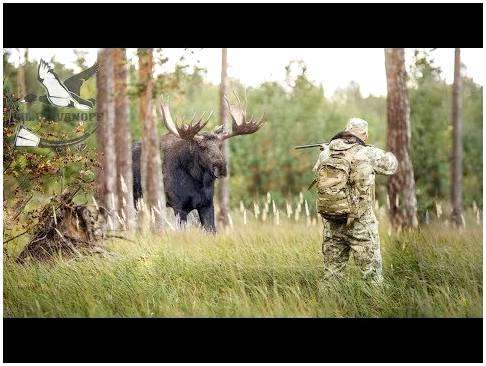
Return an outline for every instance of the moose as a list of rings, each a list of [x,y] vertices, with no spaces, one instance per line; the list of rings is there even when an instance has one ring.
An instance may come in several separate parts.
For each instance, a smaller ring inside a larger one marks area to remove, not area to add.
[[[197,210],[202,227],[209,232],[216,232],[213,200],[214,192],[214,183],[216,179],[227,175],[227,163],[222,152],[223,141],[232,137],[254,133],[264,125],[264,116],[257,120],[247,117],[246,104],[242,103],[236,94],[237,104],[230,104],[228,98],[224,97],[232,119],[232,131],[226,131],[221,125],[212,132],[200,132],[210,120],[212,112],[206,118],[204,112],[199,119],[193,118],[190,122],[180,125],[172,119],[168,102],[161,97],[156,107],[157,114],[169,132],[161,137],[160,143],[163,179],[167,207],[172,207],[182,224],[186,223],[188,214],[193,210]],[[133,189],[135,202],[142,197],[140,162],[141,150],[141,145],[139,141],[132,146],[133,172],[134,179]]]

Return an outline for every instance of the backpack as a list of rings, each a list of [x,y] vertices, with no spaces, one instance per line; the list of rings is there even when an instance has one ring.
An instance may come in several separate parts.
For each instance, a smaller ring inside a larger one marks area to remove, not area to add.
[[[317,210],[324,218],[332,220],[339,220],[346,219],[352,211],[352,207],[350,195],[350,186],[349,182],[352,168],[352,157],[354,150],[354,146],[347,150],[331,150],[329,158],[323,161],[317,170],[316,175],[317,201],[316,202]]]

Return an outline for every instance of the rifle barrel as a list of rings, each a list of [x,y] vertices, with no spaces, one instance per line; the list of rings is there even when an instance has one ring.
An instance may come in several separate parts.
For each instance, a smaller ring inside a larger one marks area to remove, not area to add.
[[[295,146],[294,149],[303,149],[316,147],[320,147],[323,145],[321,144],[310,144],[308,145],[303,145]]]

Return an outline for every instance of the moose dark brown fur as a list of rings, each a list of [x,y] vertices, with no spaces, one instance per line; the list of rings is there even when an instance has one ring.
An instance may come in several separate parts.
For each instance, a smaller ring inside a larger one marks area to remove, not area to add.
[[[233,127],[231,132],[224,131],[220,128],[212,133],[206,132],[200,132],[210,119],[201,117],[198,121],[180,126],[173,122],[168,105],[161,100],[157,110],[169,132],[161,137],[160,145],[164,188],[168,206],[173,208],[175,213],[183,223],[187,221],[187,215],[193,210],[197,210],[202,225],[205,230],[212,232],[216,231],[213,200],[214,192],[214,183],[217,178],[227,176],[227,163],[223,156],[221,147],[224,140],[235,136],[254,133],[263,126],[263,118],[257,121],[246,118],[246,109],[238,98],[238,105],[231,105],[226,98],[233,123]],[[135,143],[132,148],[132,152],[134,176],[134,196],[135,202],[142,197],[142,190],[140,166],[141,147],[140,143]]]

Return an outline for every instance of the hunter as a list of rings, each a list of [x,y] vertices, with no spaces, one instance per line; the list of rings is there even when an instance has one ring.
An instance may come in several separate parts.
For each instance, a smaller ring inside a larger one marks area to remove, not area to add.
[[[351,252],[365,279],[377,284],[381,284],[383,280],[382,271],[382,261],[377,219],[373,210],[375,195],[375,174],[391,175],[396,172],[398,165],[396,157],[391,153],[366,144],[368,137],[368,123],[364,120],[357,118],[352,118],[348,121],[345,131],[339,133],[332,138],[328,144],[323,144],[319,158],[313,169],[316,174],[317,197],[316,204],[324,225],[322,250],[324,257],[325,279],[341,274],[347,263]]]

